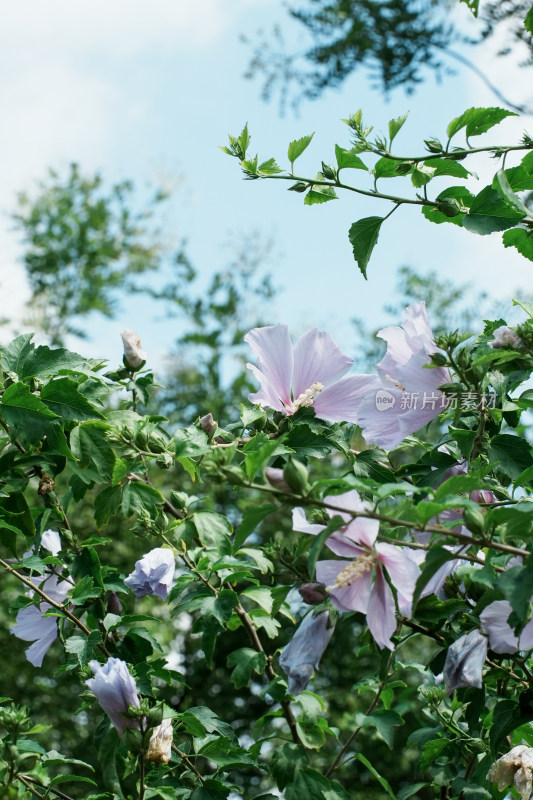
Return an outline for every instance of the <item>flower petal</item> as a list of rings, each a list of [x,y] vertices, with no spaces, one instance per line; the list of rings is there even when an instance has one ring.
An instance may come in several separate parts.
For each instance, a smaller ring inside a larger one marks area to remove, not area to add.
[[[294,361],[293,390],[295,399],[302,393],[311,387],[313,383],[318,382],[328,387],[345,375],[353,363],[352,359],[342,353],[329,333],[314,328],[300,337],[294,346]]]
[[[261,384],[261,390],[255,394],[249,396],[250,400],[282,411],[279,401],[289,407],[291,403],[291,384],[293,368],[293,352],[288,327],[284,324],[253,329],[245,335],[244,339],[250,346],[258,361],[258,367],[248,364],[248,367]]]
[[[386,647],[393,650],[394,646],[390,638],[396,629],[396,612],[393,594],[383,575],[382,570],[378,567],[376,571],[375,581],[371,591],[368,604],[367,619],[368,626],[374,639],[380,648]]]
[[[314,399],[313,406],[318,417],[332,422],[344,422],[358,423],[358,408],[364,398],[379,385],[379,379],[374,375],[358,374],[360,375],[349,375],[326,388]]]
[[[325,527],[324,525],[309,523],[305,515],[303,508],[299,507],[294,507],[292,514],[292,526],[294,531],[313,535],[317,535],[323,531]]]
[[[398,595],[398,603],[403,615],[410,616],[413,593],[418,578],[420,574],[420,570],[414,559],[412,558],[409,550],[391,544],[383,543],[377,543],[376,548],[380,561],[386,568]]]
[[[366,613],[367,611],[371,587],[371,573],[369,572],[356,580],[350,585],[343,588],[330,590],[329,594],[334,605],[341,611],[357,611],[361,613]],[[319,561],[316,566],[316,579],[327,586],[334,585],[337,577],[341,571],[352,563],[351,561],[337,560],[327,560],[323,561]]]
[[[480,613],[480,620],[483,628],[489,635],[490,648],[497,653],[515,653],[518,649],[518,640],[507,621],[512,611],[510,603],[504,600],[499,600],[491,603]]]

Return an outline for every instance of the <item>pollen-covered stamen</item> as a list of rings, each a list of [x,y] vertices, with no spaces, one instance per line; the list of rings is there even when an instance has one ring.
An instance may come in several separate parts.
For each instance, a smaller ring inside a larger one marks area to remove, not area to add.
[[[374,550],[363,554],[358,557],[336,575],[335,585],[326,586],[326,591],[330,591],[344,588],[351,585],[357,580],[361,578],[366,574],[371,571],[377,562],[377,554]]]
[[[298,396],[288,408],[289,413],[295,413],[300,407],[311,407],[318,394],[324,390],[323,384],[319,382],[314,382],[312,386]]]
[[[393,384],[397,388],[404,392],[406,391],[406,388],[398,381],[389,375],[385,375],[385,379]]]

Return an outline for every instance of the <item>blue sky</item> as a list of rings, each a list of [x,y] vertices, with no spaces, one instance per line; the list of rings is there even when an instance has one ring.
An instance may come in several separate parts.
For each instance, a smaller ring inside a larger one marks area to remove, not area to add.
[[[531,286],[531,264],[500,245],[497,235],[480,238],[452,226],[434,226],[423,219],[418,209],[400,208],[383,228],[365,283],[356,266],[346,234],[351,223],[362,217],[386,213],[390,207],[382,202],[344,196],[323,206],[304,207],[302,197],[286,190],[282,182],[243,181],[236,161],[220,153],[228,132],[238,133],[247,120],[252,136],[251,150],[285,165],[288,142],[315,130],[313,142],[297,165],[302,174],[315,174],[322,160],[333,162],[335,143],[349,147],[348,129],[340,120],[361,107],[368,122],[385,131],[389,119],[409,111],[409,119],[396,142],[401,152],[421,151],[420,142],[432,134],[442,137],[447,123],[469,106],[498,104],[478,80],[463,71],[437,84],[432,74],[412,97],[398,89],[387,102],[370,88],[362,70],[349,79],[340,90],[327,92],[318,102],[302,104],[298,118],[290,111],[280,119],[276,101],[266,105],[259,98],[260,84],[242,79],[250,55],[238,36],[287,19],[280,0],[205,0],[201,3],[161,0],[149,4],[143,0],[99,0],[74,6],[69,0],[21,0],[5,9],[0,41],[0,103],[6,123],[0,133],[0,144],[6,157],[0,200],[4,213],[13,209],[15,191],[31,188],[50,166],[61,168],[76,160],[88,171],[99,169],[112,180],[132,178],[140,187],[161,179],[178,188],[167,213],[165,234],[169,242],[188,239],[188,252],[204,280],[230,258],[223,244],[245,233],[273,239],[275,256],[269,263],[275,282],[284,290],[263,316],[273,323],[285,322],[298,331],[314,325],[328,328],[346,349],[354,342],[348,319],[361,315],[372,327],[383,322],[381,307],[394,298],[395,270],[406,263],[423,273],[435,269],[457,281],[471,280],[498,297]],[[176,333],[176,323],[155,322],[156,311],[143,301],[126,302],[116,321],[91,320],[92,343],[75,348],[117,360],[121,351],[118,332],[125,327],[135,328],[158,364]],[[8,219],[0,221],[1,287],[9,295],[18,330],[23,329],[23,302],[27,294],[21,267],[15,267],[19,249]],[[528,99],[525,73],[477,48],[468,54],[517,102]],[[519,137],[529,120],[505,121],[487,141],[511,142]],[[481,158],[474,168],[489,180],[491,164]],[[456,12],[464,25],[469,23],[469,11],[462,5]]]

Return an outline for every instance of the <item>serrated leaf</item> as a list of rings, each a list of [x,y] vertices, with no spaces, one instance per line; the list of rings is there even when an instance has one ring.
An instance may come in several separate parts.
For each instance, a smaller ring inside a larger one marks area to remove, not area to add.
[[[115,457],[107,436],[110,427],[105,423],[100,421],[89,421],[81,424],[73,429],[70,435],[70,447],[75,456],[80,462],[81,467],[93,468],[105,480],[110,481]]]
[[[531,445],[521,437],[508,434],[497,434],[491,441],[488,446],[488,453],[490,461],[498,461],[502,471],[512,479],[517,478],[523,470],[533,465],[533,458]]]
[[[533,261],[533,230],[521,228],[512,228],[503,232],[503,243],[505,247],[513,247],[517,249],[519,253],[529,260]]]
[[[266,657],[264,653],[245,647],[230,653],[227,659],[227,667],[234,667],[233,671],[231,675],[231,680],[236,689],[247,686],[251,679],[252,671],[260,675],[264,670],[267,663]]]
[[[408,112],[403,115],[393,119],[389,121],[388,125],[390,144],[391,146],[394,139],[400,130],[403,126],[408,116]]]
[[[156,514],[158,509],[163,505],[164,499],[160,493],[153,487],[142,482],[135,481],[124,486],[122,492],[122,511],[124,516],[128,517],[135,513],[141,514],[146,511],[151,517]]]
[[[292,166],[296,160],[305,150],[309,145],[314,135],[314,131],[312,134],[308,135],[296,140],[294,140],[289,144],[288,151],[288,158]]]
[[[101,418],[102,414],[94,408],[84,395],[80,393],[76,383],[67,377],[61,377],[51,381],[44,386],[41,392],[41,398],[51,411],[55,413],[64,420],[82,421],[93,418]]]
[[[393,178],[408,174],[411,170],[411,166],[404,172],[401,165],[406,164],[403,161],[386,157],[382,157],[377,160],[371,172],[376,180],[383,178]],[[403,171],[397,172],[399,167]]]
[[[51,411],[38,397],[31,393],[30,387],[26,384],[20,382],[11,385],[4,391],[0,405],[4,418],[15,436],[22,435],[30,441],[35,443],[45,434],[51,421],[58,419],[58,415]]]
[[[323,186],[312,184],[304,199],[304,204],[307,205],[321,204],[334,199],[338,199],[334,189],[332,186]]]
[[[425,164],[416,164],[411,171],[411,180],[414,187],[419,188],[425,185],[435,176],[436,170],[434,166],[429,166]]]
[[[257,169],[259,173],[262,173],[267,175],[281,173],[283,171],[276,162],[274,158],[270,158],[259,165]]]
[[[89,636],[75,635],[68,638],[65,642],[65,648],[67,652],[75,654],[78,659],[80,666],[86,666],[93,656],[95,647],[101,640],[101,634],[97,631],[92,631]]]
[[[463,227],[472,232],[482,235],[486,235],[495,231],[501,231],[513,227],[524,218],[524,214],[520,212],[500,196],[491,186],[487,186],[474,198],[468,214],[463,218]]]
[[[122,487],[116,486],[107,486],[94,498],[95,520],[98,531],[107,524],[109,520],[118,510],[120,506],[122,497]]]
[[[495,179],[496,184],[504,198],[519,212],[527,216],[529,212],[528,208],[523,204],[519,197],[515,194],[510,185],[504,169],[500,169],[496,174]]]
[[[80,580],[70,592],[71,601],[74,606],[83,605],[87,599],[93,599],[99,597],[103,591],[100,588],[95,586],[93,580],[90,576],[86,576]]]
[[[466,134],[467,138],[484,133],[507,117],[519,115],[515,112],[496,107],[478,108],[474,107],[469,109],[449,123],[447,130],[447,134],[450,139],[462,128],[466,127]]]
[[[359,220],[352,224],[349,230],[349,240],[352,245],[354,257],[365,279],[367,278],[367,268],[373,249],[377,243],[381,226],[384,220],[382,217],[370,217]]]
[[[368,171],[368,168],[354,150],[348,150],[344,149],[338,145],[335,145],[335,152],[338,169],[348,168],[357,169]]]
[[[527,13],[525,18],[524,21],[524,25],[527,31],[532,35],[533,35],[533,4],[532,6]]]

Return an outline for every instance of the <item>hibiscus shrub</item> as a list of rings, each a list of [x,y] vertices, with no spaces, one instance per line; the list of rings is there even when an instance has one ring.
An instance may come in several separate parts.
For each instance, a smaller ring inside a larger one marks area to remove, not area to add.
[[[432,798],[497,798],[508,788],[530,797],[533,765],[531,558],[533,457],[527,435],[532,390],[523,387],[533,369],[533,307],[523,304],[524,322],[514,331],[501,320],[487,323],[483,334],[467,339],[456,332],[434,340],[423,302],[408,306],[402,324],[379,332],[388,347],[374,374],[358,374],[328,333],[311,329],[293,345],[286,325],[256,328],[245,337],[257,361],[248,367],[259,385],[235,423],[204,416],[174,430],[148,409],[155,381],[136,333],[124,331],[124,364],[106,373],[103,362],[35,344],[24,334],[2,350],[0,562],[10,594],[10,661],[26,657],[38,681],[43,674],[81,737],[87,728],[95,747],[77,753],[52,713],[33,719],[24,693],[6,685],[0,707],[0,779],[5,797],[172,798],[203,800],[230,798],[341,800],[353,797]],[[181,653],[185,631],[196,644],[193,656]],[[58,691],[67,679],[79,688],[73,695]],[[59,670],[47,667],[62,652]]]

